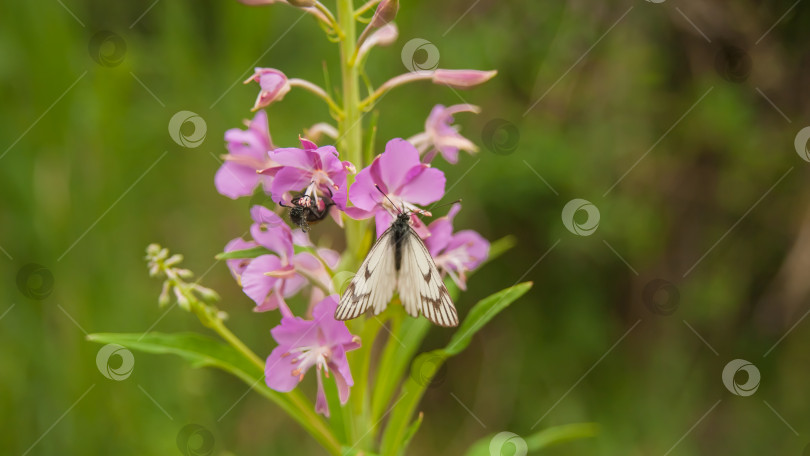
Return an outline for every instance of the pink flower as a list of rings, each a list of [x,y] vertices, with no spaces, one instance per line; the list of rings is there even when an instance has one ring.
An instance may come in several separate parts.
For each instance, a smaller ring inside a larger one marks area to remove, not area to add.
[[[426,205],[438,200],[443,196],[446,180],[443,172],[420,162],[418,150],[407,141],[397,138],[387,142],[384,153],[374,159],[371,165],[358,173],[354,184],[351,188],[350,198],[355,207],[346,209],[347,214],[355,218],[365,218],[375,215],[377,238],[391,225],[394,215],[402,211],[413,211],[429,215],[414,205]],[[421,236],[430,235],[416,215],[412,214],[413,226]],[[375,184],[384,192],[387,198],[376,189]]]
[[[239,197],[252,195],[257,185],[264,184],[265,190],[269,191],[269,177],[258,175],[257,171],[275,166],[267,154],[273,147],[268,127],[267,116],[264,111],[258,111],[246,130],[236,128],[226,131],[225,138],[229,154],[223,156],[224,162],[215,175],[215,185],[219,193],[230,198],[235,199]]]
[[[225,261],[234,279],[241,285],[241,276],[249,264],[251,259],[230,259]],[[224,247],[224,252],[229,252],[250,249],[259,245],[254,241],[246,241],[240,237],[232,240]]]
[[[460,204],[456,203],[451,208],[447,215],[434,220],[429,226],[431,236],[426,239],[425,243],[437,266],[444,273],[448,273],[461,290],[466,290],[466,272],[474,269],[488,257],[490,243],[476,232],[471,230],[463,230],[453,234],[452,220],[461,208]]]
[[[273,252],[254,258],[241,272],[242,291],[256,303],[254,310],[258,312],[279,309],[284,316],[293,316],[284,298],[292,296],[299,292],[310,280],[331,292],[332,283],[321,259],[308,252],[294,253],[292,231],[280,217],[263,206],[255,206],[250,210],[254,223],[249,230],[255,242]]]
[[[430,163],[438,152],[450,163],[454,164],[458,162],[458,150],[463,150],[473,153],[477,151],[475,144],[460,134],[457,126],[453,126],[453,115],[459,112],[470,112],[477,113],[481,110],[476,106],[468,104],[461,104],[448,107],[437,105],[433,108],[425,123],[425,131],[409,139],[421,153],[426,152],[424,163]]]
[[[274,177],[271,189],[273,200],[278,203],[283,202],[289,203],[291,196],[288,192],[298,192],[303,191],[307,195],[313,197],[317,202],[320,196],[328,196],[341,211],[345,208],[347,199],[347,171],[354,171],[354,166],[348,162],[343,162],[339,159],[337,150],[332,146],[318,147],[315,143],[303,138],[299,138],[303,149],[293,148],[282,148],[274,150],[270,155],[272,161],[279,166],[271,171]]]
[[[243,83],[247,84],[252,81],[258,82],[260,86],[260,90],[252,110],[255,111],[282,99],[290,89],[290,85],[288,79],[281,71],[274,69],[256,67],[253,75]]]
[[[316,401],[316,411],[328,417],[329,411],[321,375],[322,370],[327,379],[331,373],[335,379],[341,404],[345,404],[348,400],[353,379],[345,353],[360,347],[359,337],[352,335],[343,321],[334,320],[334,314],[338,304],[336,295],[330,295],[315,306],[313,312],[313,320],[305,320],[299,317],[284,316],[280,324],[271,330],[272,335],[279,345],[273,350],[267,359],[265,371],[266,384],[272,389],[281,392],[289,392],[297,386],[311,367],[316,367],[318,389]]]

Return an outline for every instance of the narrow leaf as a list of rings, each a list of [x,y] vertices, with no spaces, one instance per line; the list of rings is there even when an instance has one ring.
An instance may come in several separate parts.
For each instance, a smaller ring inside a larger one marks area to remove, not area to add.
[[[518,435],[504,440],[507,442],[513,439],[521,439],[513,442],[508,446],[515,446],[520,445],[520,441],[525,444],[524,448],[530,453],[535,453],[552,446],[576,440],[587,438],[591,438],[597,436],[600,430],[600,426],[595,423],[576,423],[552,427],[540,431],[525,438],[525,439]],[[466,453],[465,456],[490,456],[493,454],[500,454],[495,452],[506,448],[498,448],[499,445],[495,444],[496,448],[490,448],[496,435],[492,434],[480,439],[473,444]]]
[[[233,347],[196,333],[179,333],[175,334],[153,333],[97,333],[86,336],[89,341],[105,344],[113,343],[121,345],[129,349],[158,354],[174,354],[182,357],[195,366],[212,366],[233,374],[241,379],[252,388],[276,404],[306,429],[331,454],[339,454],[340,446],[337,440],[332,434],[321,417],[314,412],[313,405],[297,390],[286,393],[280,393],[266,387],[263,370]]]
[[[262,246],[257,246],[248,249],[225,252],[219,253],[214,257],[218,260],[241,259],[254,258],[263,255],[272,253],[270,250]]]
[[[496,293],[477,303],[471,310],[457,331],[456,331],[446,349],[449,355],[454,355],[459,353],[468,346],[473,336],[487,323],[499,313],[524,294],[531,288],[532,282],[524,282]]]

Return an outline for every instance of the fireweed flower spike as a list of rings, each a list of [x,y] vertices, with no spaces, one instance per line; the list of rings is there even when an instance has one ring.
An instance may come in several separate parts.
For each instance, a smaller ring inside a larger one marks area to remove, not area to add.
[[[478,267],[488,256],[490,243],[474,230],[464,230],[454,233],[452,222],[454,217],[461,210],[461,205],[456,203],[451,208],[447,215],[434,220],[428,227],[431,236],[426,239],[425,243],[437,266],[442,272],[448,274],[461,290],[466,290],[466,273]]]
[[[319,0],[238,0],[254,6],[284,4],[316,17],[328,40],[338,43],[339,58],[312,55],[313,48],[306,49],[307,58],[330,62],[322,85],[288,76],[278,69],[258,67],[248,79],[248,91],[259,89],[251,110],[257,113],[247,127],[225,132],[227,154],[214,179],[217,191],[232,199],[252,195],[258,186],[273,199],[272,207],[252,206],[250,235],[230,240],[220,256],[256,311],[279,310],[281,322],[270,331],[278,346],[257,355],[225,325],[225,315],[213,304],[217,293],[190,280],[193,273],[179,265],[181,258],[154,244],[146,251],[150,274],[164,283],[158,301],[164,306],[174,300],[220,338],[222,344],[189,334],[139,334],[133,349],[145,348],[151,352],[177,352],[177,347],[195,347],[191,361],[201,359],[236,375],[284,411],[332,455],[344,455],[349,444],[357,454],[403,455],[422,418],[417,409],[432,373],[420,372],[427,382],[411,382],[402,388],[415,347],[421,346],[429,323],[424,318],[400,325],[403,310],[395,306],[379,318],[363,318],[346,325],[333,317],[340,308],[336,289],[377,272],[366,291],[377,307],[392,304],[382,288],[396,282],[397,292],[419,298],[422,313],[434,311],[433,321],[449,325],[458,323],[445,285],[448,276],[464,289],[469,271],[480,266],[490,253],[489,243],[473,230],[453,231],[453,219],[461,207],[455,204],[446,215],[425,226],[418,215],[431,215],[422,209],[445,196],[446,175],[429,164],[440,153],[448,163],[458,162],[460,150],[472,153],[477,149],[452,123],[456,113],[479,111],[473,105],[435,106],[426,121],[424,131],[407,141],[399,138],[388,141],[382,154],[375,152],[377,120],[363,117],[388,90],[417,80],[465,90],[493,78],[497,71],[435,69],[409,72],[384,81],[371,81],[365,64],[375,48],[393,43],[399,34],[394,22],[402,2],[395,0],[335,0],[335,14]],[[278,149],[271,140],[264,108],[279,101],[293,88],[305,90],[326,102],[331,120],[314,116],[300,125],[312,125],[299,147]],[[454,334],[435,367],[467,346],[473,336],[492,316],[531,288],[528,282],[495,293],[467,310],[461,331]],[[404,212],[410,215],[399,217],[396,232],[406,232],[410,250],[392,248],[384,242],[377,245],[375,265],[390,265],[382,269],[368,263],[358,272],[359,258],[367,251],[372,226],[361,219],[375,218],[377,238]],[[338,223],[345,223],[345,230],[319,230],[314,243],[301,229],[293,229],[278,214],[296,209],[294,220],[321,221],[327,208]],[[296,388],[310,368],[316,368],[317,394],[314,405]],[[134,335],[96,334],[91,340],[127,343]],[[325,395],[333,390],[323,379],[335,379],[339,401]],[[330,415],[329,404],[336,418],[326,421],[317,414]],[[340,253],[322,247],[329,244],[342,246]],[[363,347],[348,328],[363,336]],[[407,351],[396,348],[407,336]],[[315,141],[334,142],[335,146],[318,146]],[[340,75],[340,81],[330,81],[329,72]],[[474,445],[485,449],[489,438]],[[363,86],[372,92],[362,100]],[[411,231],[411,227],[425,241],[424,245]]]
[[[350,199],[355,207],[346,209],[346,213],[353,218],[366,218],[373,215],[375,219],[377,238],[391,225],[395,215],[402,211],[424,212],[416,206],[430,204],[440,199],[444,194],[446,179],[442,171],[432,168],[427,164],[420,162],[418,150],[407,141],[397,138],[387,143],[383,154],[375,158],[371,165],[357,174],[355,184],[351,187]],[[423,238],[430,234],[414,213],[412,217],[414,228]],[[380,194],[375,185],[379,187],[385,195]]]
[[[229,153],[222,157],[224,162],[215,175],[215,185],[219,193],[232,199],[252,195],[257,185],[262,184],[266,192],[270,190],[268,177],[258,175],[257,171],[273,167],[274,163],[268,156],[268,151],[274,148],[269,132],[267,117],[265,111],[258,111],[246,130],[236,128],[226,131],[225,139]]]
[[[255,242],[275,253],[255,257],[241,272],[241,282],[244,293],[256,303],[254,310],[258,312],[279,309],[283,316],[293,316],[284,298],[293,296],[310,283],[328,292],[333,289],[322,261],[309,252],[294,254],[292,233],[290,229],[279,216],[263,206],[255,206],[250,210],[254,223],[249,230]]]
[[[349,399],[350,387],[354,385],[352,374],[345,354],[360,347],[360,339],[350,333],[344,322],[335,320],[333,315],[337,306],[337,295],[330,295],[314,306],[313,320],[305,320],[299,317],[286,316],[282,318],[280,325],[271,330],[271,334],[279,345],[273,350],[267,359],[265,370],[266,385],[275,391],[286,392],[293,390],[301,381],[308,370],[312,367],[316,368],[318,390],[315,407],[316,411],[328,417],[329,410],[323,385],[322,373],[328,378],[331,374],[335,379],[341,404],[345,404]]]
[[[412,137],[407,140],[416,146],[420,153],[426,153],[423,160],[426,163],[430,163],[439,152],[447,162],[453,164],[458,163],[458,150],[464,150],[474,154],[478,149],[474,143],[460,134],[458,127],[453,125],[453,115],[460,112],[468,112],[479,113],[481,109],[476,106],[468,104],[461,104],[448,107],[437,105],[433,108],[425,123],[425,131]]]

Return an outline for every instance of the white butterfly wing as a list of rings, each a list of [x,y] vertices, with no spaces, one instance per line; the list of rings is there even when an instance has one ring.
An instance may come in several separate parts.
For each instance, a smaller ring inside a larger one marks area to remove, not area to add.
[[[447,327],[458,325],[458,319],[457,312],[432,257],[422,240],[413,229],[409,229],[407,234],[403,237],[401,249],[402,255],[397,287],[400,298],[407,313],[414,317],[418,317],[420,312],[434,324]]]
[[[348,320],[356,318],[373,308],[373,314],[378,315],[384,310],[392,298],[397,282],[395,266],[394,243],[390,227],[380,237],[372,247],[358,271],[342,295],[334,317],[339,320]]]

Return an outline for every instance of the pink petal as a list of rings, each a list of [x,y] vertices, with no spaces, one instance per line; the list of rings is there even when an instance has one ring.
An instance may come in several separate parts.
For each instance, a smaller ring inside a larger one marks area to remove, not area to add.
[[[386,145],[384,153],[379,158],[380,163],[379,166],[382,180],[388,188],[388,190],[400,188],[406,182],[405,178],[408,170],[420,164],[419,153],[417,149],[405,140],[400,138],[396,138],[389,141]]]
[[[353,380],[350,368],[343,347],[339,346],[334,348],[332,357],[328,365],[336,382],[337,387],[341,404],[346,404],[349,398],[350,392],[350,387],[353,386]]]
[[[324,260],[328,267],[333,269],[337,267],[339,263],[340,259],[340,253],[334,250],[326,248],[319,248],[315,251],[317,251],[318,255]]]
[[[251,216],[255,223],[251,225],[250,230],[253,239],[261,245],[278,254],[285,260],[291,256],[293,251],[291,230],[279,216],[263,206],[256,206],[251,207]]]
[[[379,161],[379,156],[370,166],[360,171],[355,177],[355,181],[349,189],[349,198],[356,208],[366,211],[371,211],[377,206],[382,195],[374,186],[375,183],[371,175],[371,167],[375,166]],[[356,218],[354,214],[348,210],[351,208],[346,208],[347,213],[351,218]],[[355,214],[359,216],[363,214]]]
[[[277,270],[283,268],[280,259],[274,255],[262,255],[252,260],[245,269],[242,275],[242,282],[243,292],[248,296],[263,310],[272,310],[277,308],[277,302],[268,301],[268,297],[279,279],[265,275],[266,272]]]
[[[375,213],[375,217],[376,235],[377,239],[390,227],[393,221],[393,216],[384,210],[380,210]]]
[[[290,347],[315,346],[319,344],[317,326],[314,321],[309,320],[305,320],[299,317],[284,317],[279,325],[271,329],[271,334],[278,344]]]
[[[301,143],[302,149],[307,150],[316,150],[318,147],[314,142],[310,140],[299,135],[299,140]]]
[[[294,389],[300,381],[300,376],[291,375],[296,366],[291,365],[291,359],[295,356],[291,354],[283,355],[289,351],[290,347],[285,345],[278,345],[271,353],[267,359],[265,369],[265,381],[268,387],[276,391],[283,392],[288,392]]]
[[[259,177],[254,169],[250,168],[226,161],[215,174],[215,187],[219,193],[232,199],[236,199],[243,196],[251,196],[259,180]]]
[[[316,169],[316,165],[320,158],[318,154],[314,151],[294,148],[281,148],[273,151],[269,154],[270,158],[280,165],[294,167],[306,170],[311,170]]]
[[[432,80],[435,84],[441,84],[456,88],[463,89],[469,88],[487,81],[492,78],[498,73],[494,70],[490,71],[468,70],[452,70],[438,69],[433,73]]]
[[[226,260],[226,263],[233,276],[237,281],[241,281],[240,277],[251,260],[251,259],[234,259]],[[235,238],[226,245],[224,249],[225,252],[229,252],[248,249],[259,245],[255,242],[251,241],[246,241],[241,238]]]
[[[271,185],[271,195],[276,203],[283,201],[283,195],[287,192],[291,192],[295,193],[301,191],[309,185],[312,179],[312,173],[308,171],[293,167],[283,167],[275,176]]]
[[[317,388],[316,403],[315,408],[316,412],[321,414],[329,418],[329,411],[328,402],[326,397],[322,379],[321,372],[317,370]]]
[[[463,230],[456,233],[452,238],[446,247],[446,251],[451,251],[457,248],[464,248],[471,259],[464,263],[464,267],[470,270],[474,269],[488,257],[490,243],[478,233],[472,230]]]
[[[444,195],[446,179],[443,172],[434,168],[425,168],[397,192],[397,196],[409,202],[420,205],[426,205],[439,200]]]

